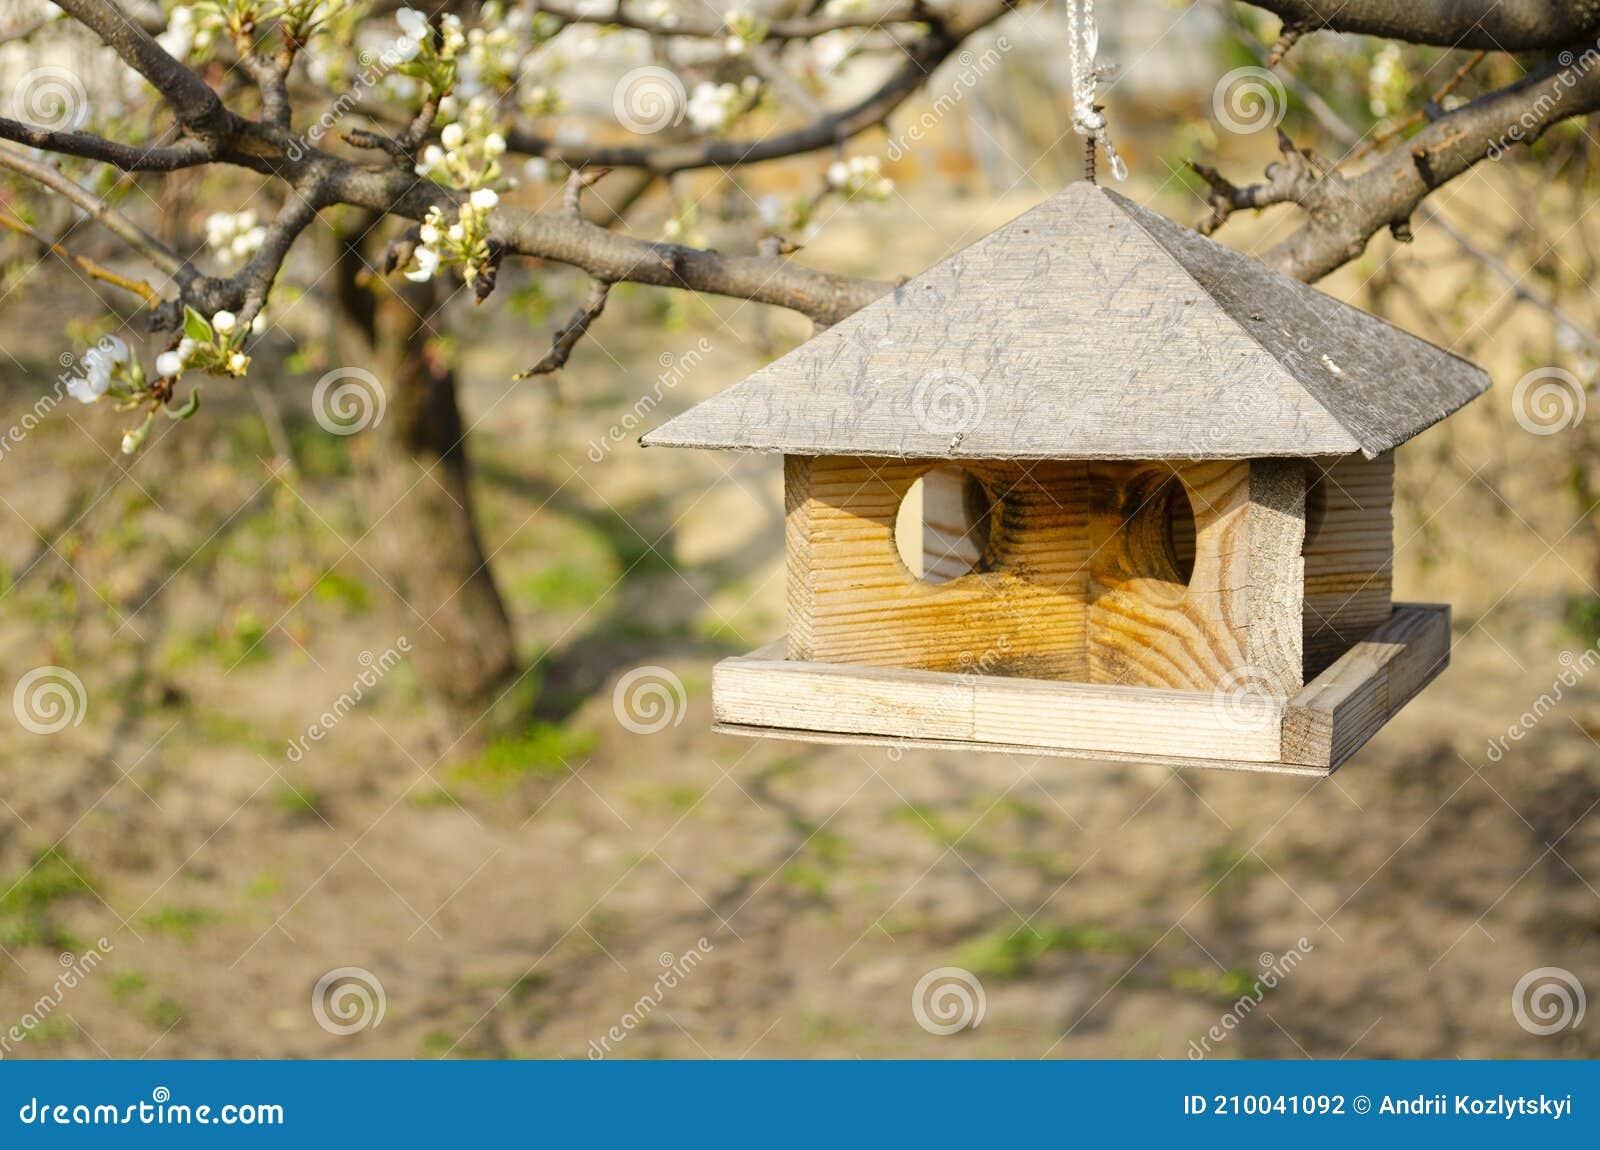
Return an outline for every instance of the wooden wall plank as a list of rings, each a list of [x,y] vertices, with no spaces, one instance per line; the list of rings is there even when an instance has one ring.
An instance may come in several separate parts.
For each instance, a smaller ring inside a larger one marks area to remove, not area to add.
[[[1358,455],[1308,460],[1309,531],[1304,547],[1304,654],[1306,679],[1314,678],[1356,642],[1390,617],[1392,601],[1394,459],[1391,452],[1370,461]]]
[[[977,665],[992,673],[1025,674],[1064,679],[1085,678],[1088,557],[1085,463],[972,463],[968,468],[996,498],[981,569],[941,584],[925,583],[906,567],[897,553],[893,531],[900,503],[913,481],[935,462],[792,456],[786,466],[791,658],[814,661],[954,671]]]

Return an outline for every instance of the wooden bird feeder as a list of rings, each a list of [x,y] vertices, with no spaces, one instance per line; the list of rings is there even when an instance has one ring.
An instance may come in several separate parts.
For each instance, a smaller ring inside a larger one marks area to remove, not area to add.
[[[1482,393],[1489,381],[1478,367],[1090,183],[1077,184],[643,438],[644,444],[780,452],[785,456],[788,634],[782,642],[718,663],[712,676],[716,729],[746,735],[1090,757],[1321,775],[1339,766],[1448,663],[1449,606],[1391,602],[1393,449]]]

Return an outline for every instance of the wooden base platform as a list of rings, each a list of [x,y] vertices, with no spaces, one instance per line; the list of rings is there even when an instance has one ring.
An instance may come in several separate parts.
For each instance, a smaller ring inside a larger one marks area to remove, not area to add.
[[[1391,616],[1291,698],[1266,694],[1243,675],[1233,690],[1189,691],[791,661],[783,659],[784,642],[720,661],[713,670],[713,707],[717,731],[759,737],[1087,758],[1323,776],[1340,766],[1449,663],[1450,607],[1436,604],[1396,604]]]

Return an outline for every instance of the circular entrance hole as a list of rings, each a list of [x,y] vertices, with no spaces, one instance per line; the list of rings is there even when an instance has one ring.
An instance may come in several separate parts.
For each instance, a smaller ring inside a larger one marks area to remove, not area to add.
[[[1182,482],[1175,478],[1167,482],[1163,508],[1174,573],[1177,581],[1187,585],[1192,577],[1195,563],[1197,527],[1192,505]]]
[[[1186,586],[1192,577],[1195,563],[1197,529],[1193,508],[1183,483],[1174,476],[1162,481],[1140,499],[1138,492],[1129,493],[1137,500],[1135,509],[1125,522],[1128,547],[1128,559],[1136,576],[1180,584]]]
[[[947,465],[932,469],[914,481],[899,507],[893,533],[898,554],[909,570],[924,582],[935,584],[945,583],[980,568],[987,547],[995,503],[980,480],[961,467]]]

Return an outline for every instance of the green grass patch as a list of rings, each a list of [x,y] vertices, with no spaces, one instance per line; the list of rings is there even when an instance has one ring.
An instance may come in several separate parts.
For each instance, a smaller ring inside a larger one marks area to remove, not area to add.
[[[135,972],[120,972],[113,976],[109,985],[109,992],[113,1002],[120,1006],[126,1006],[142,995],[149,985],[147,977]]]
[[[1222,970],[1212,968],[1178,968],[1169,977],[1169,985],[1174,989],[1200,994],[1221,1003],[1232,1003],[1247,995],[1253,997],[1257,981],[1257,972],[1242,968],[1233,968]]]
[[[370,608],[373,602],[373,594],[369,584],[335,570],[331,570],[318,577],[312,588],[312,595],[320,601],[339,605],[352,613],[360,613]]]
[[[272,805],[280,811],[292,817],[303,818],[321,818],[324,807],[324,800],[314,787],[308,784],[285,781],[271,796]]]
[[[616,573],[611,564],[603,562],[588,562],[574,558],[561,558],[549,565],[524,574],[514,582],[512,592],[518,599],[541,610],[586,609],[598,603],[616,581]]]
[[[509,793],[527,780],[559,778],[578,765],[594,748],[596,740],[592,732],[574,730],[558,724],[537,723],[525,729],[497,737],[480,753],[452,768],[450,779],[498,795]]]
[[[58,903],[73,896],[94,891],[85,868],[62,850],[52,847],[36,854],[25,870],[8,878],[0,878],[0,943],[9,948],[35,945],[69,949],[76,943],[74,937],[56,921],[54,912]]]
[[[1129,954],[1141,950],[1141,943],[1135,937],[1094,924],[1049,925],[1000,929],[978,937],[961,948],[956,957],[956,963],[979,976],[1005,980],[1023,977],[1031,972],[1039,960],[1052,953]]]
[[[220,916],[212,909],[199,906],[166,904],[159,906],[143,916],[141,921],[154,932],[179,938],[185,941],[190,941],[200,929],[216,921]]]
[[[935,808],[923,804],[907,803],[889,812],[889,817],[892,821],[904,824],[921,833],[931,837],[942,846],[950,846],[963,839],[968,828],[958,827]]]

